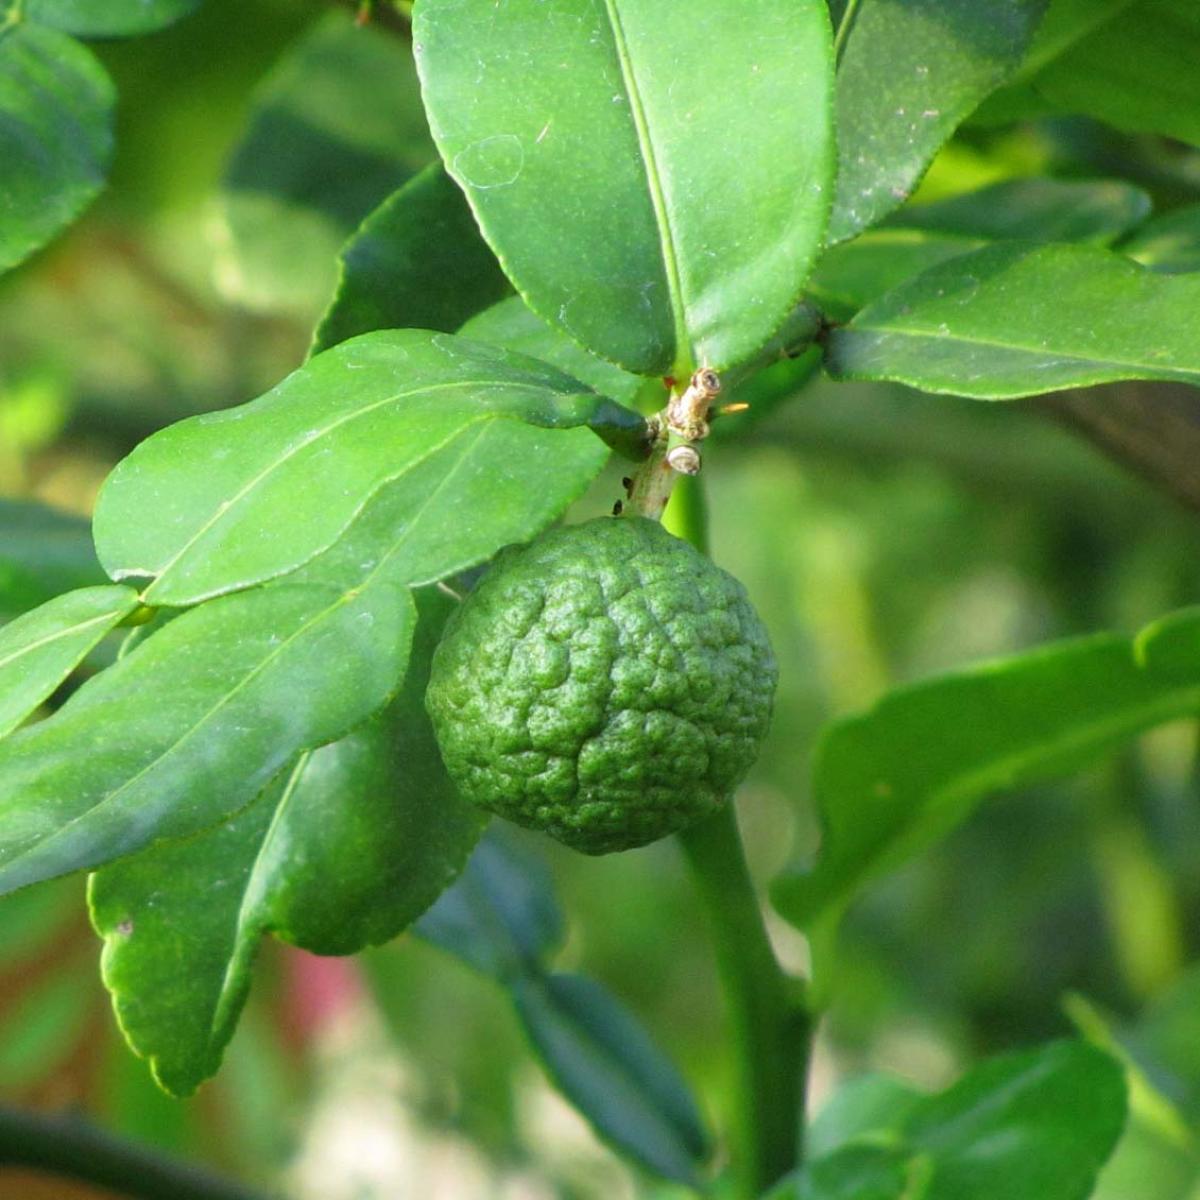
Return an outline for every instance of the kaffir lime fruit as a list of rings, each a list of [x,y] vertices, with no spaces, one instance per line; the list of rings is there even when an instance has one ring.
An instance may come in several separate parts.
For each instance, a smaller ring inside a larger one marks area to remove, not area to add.
[[[755,759],[768,726],[777,671],[766,633],[741,584],[689,545],[641,517],[621,517],[555,529],[530,545],[507,548],[450,620],[434,658],[427,700],[445,765],[462,794],[477,805],[594,855],[639,846],[686,827],[722,806]]]

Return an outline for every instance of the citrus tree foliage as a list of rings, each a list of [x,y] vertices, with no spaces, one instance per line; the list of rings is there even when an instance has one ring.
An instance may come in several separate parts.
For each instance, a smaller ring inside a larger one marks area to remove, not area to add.
[[[222,186],[220,284],[241,302],[314,318],[310,357],[260,398],[164,428],[119,462],[100,491],[92,533],[37,508],[0,510],[0,701],[0,894],[88,871],[91,918],[103,941],[102,973],[124,1035],[167,1091],[186,1095],[215,1072],[241,1013],[258,944],[267,934],[321,954],[350,954],[412,928],[503,986],[552,1078],[609,1142],[651,1172],[697,1188],[712,1180],[712,1138],[685,1081],[624,1006],[594,981],[553,968],[563,920],[543,878],[500,839],[479,840],[484,822],[445,775],[424,707],[431,657],[453,599],[504,546],[534,538],[565,514],[617,453],[636,475],[663,429],[648,418],[698,370],[769,410],[822,365],[832,379],[891,381],[934,394],[1002,401],[1127,379],[1200,383],[1200,208],[1155,212],[1147,188],[1124,179],[1010,179],[942,200],[911,199],[934,158],[965,121],[981,131],[1030,113],[1079,114],[1200,146],[1200,22],[1176,0],[704,0],[417,0],[406,36],[334,13],[320,19],[263,84]],[[815,1009],[832,986],[837,920],[869,883],[943,837],[989,795],[1071,770],[1146,729],[1200,712],[1200,615],[1185,610],[1133,636],[1105,632],[920,682],[828,727],[815,752],[812,781],[825,835],[815,862],[794,864],[770,888],[778,914],[807,933],[816,959]],[[834,1100],[811,1130],[809,1160],[750,1172],[751,1184],[774,1199],[1079,1200],[1088,1195],[1126,1120],[1128,1062],[1092,1028],[1090,1037],[988,1062],[936,1096],[875,1079]],[[194,0],[9,0],[0,17],[0,269],[14,266],[62,231],[101,190],[112,155],[113,86],[82,39],[146,34],[188,14]],[[104,638],[120,648],[62,693]]]

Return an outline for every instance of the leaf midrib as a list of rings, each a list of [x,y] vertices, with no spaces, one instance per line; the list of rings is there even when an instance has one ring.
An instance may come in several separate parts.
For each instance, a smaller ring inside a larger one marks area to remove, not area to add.
[[[622,77],[646,178],[647,187],[657,224],[664,270],[673,320],[675,340],[673,369],[677,376],[688,376],[693,366],[694,352],[689,339],[686,320],[686,308],[678,253],[654,143],[616,0],[603,0],[613,37],[613,44]]]
[[[110,611],[57,630],[22,646],[5,657],[0,657],[0,670],[4,670],[23,657],[58,641],[81,633],[90,627],[113,619],[133,606],[128,602],[114,608]]]

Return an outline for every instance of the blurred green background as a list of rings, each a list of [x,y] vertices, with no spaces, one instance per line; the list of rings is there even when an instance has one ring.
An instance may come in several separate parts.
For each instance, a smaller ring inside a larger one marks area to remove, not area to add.
[[[86,516],[107,470],[148,433],[183,416],[253,398],[303,360],[313,323],[332,287],[335,248],[362,216],[429,156],[401,29],[360,56],[345,48],[352,17],[310,0],[211,3],[172,31],[95,48],[119,85],[118,155],[107,193],[67,235],[0,282],[0,496]],[[774,733],[738,804],[753,868],[760,882],[817,844],[806,775],[813,740],[826,719],[867,705],[889,687],[949,667],[1099,628],[1133,629],[1200,596],[1195,520],[1027,404],[994,405],[815,381],[774,411],[736,418],[707,461],[715,559],[745,580],[771,631],[783,670]],[[0,1098],[34,1107],[78,1106],[106,1126],[265,1184],[283,1178],[296,1197],[633,1197],[671,1194],[622,1167],[544,1081],[499,990],[432,947],[408,937],[353,962],[319,961],[272,944],[264,949],[253,1000],[219,1078],[186,1103],[162,1097],[120,1040],[96,974],[97,943],[85,924],[82,880],[72,879],[0,901]],[[1200,1074],[1200,1014],[1187,965],[1200,954],[1200,817],[1196,728],[1168,726],[1083,777],[994,801],[931,854],[872,888],[847,921],[842,969],[812,1070],[815,1104],[845,1075],[879,1066],[934,1087],[983,1054],[1071,1032],[1063,998],[1076,993],[1124,1026],[1157,1001],[1151,1034],[1172,1050],[1177,1097],[1193,1115]],[[550,865],[571,922],[561,967],[592,972],[641,1015],[718,1113],[728,1090],[720,1003],[703,921],[672,843],[593,862],[538,838],[519,839]],[[1166,204],[1200,197],[1200,158],[1146,139],[1123,139],[1085,122],[1044,121],[1001,131],[969,127],[942,155],[925,187],[930,197],[1040,170],[1088,177],[1118,164]],[[89,1195],[57,1182],[0,1172],[0,1199]],[[314,21],[326,21],[321,44],[262,81]],[[578,507],[579,518],[607,510],[620,492],[615,470]],[[804,941],[779,920],[771,928],[788,965],[804,968]],[[69,522],[55,532],[68,560],[84,535]],[[22,510],[8,507],[0,539],[20,540]],[[1155,1198],[1114,1181],[1108,1197]],[[29,604],[59,585],[32,578]]]

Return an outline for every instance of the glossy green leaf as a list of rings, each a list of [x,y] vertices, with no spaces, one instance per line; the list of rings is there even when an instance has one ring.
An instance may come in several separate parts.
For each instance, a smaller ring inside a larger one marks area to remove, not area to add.
[[[1138,639],[1108,634],[1064,642],[894,691],[866,713],[829,726],[819,744],[814,765],[814,787],[825,833],[819,857],[811,872],[793,871],[776,881],[772,896],[779,911],[792,922],[807,927],[824,914],[835,915],[867,881],[909,858],[957,825],[988,793],[1020,787],[1076,767],[1121,741],[1172,718],[1200,713],[1200,611],[1188,610],[1148,628]]]
[[[1168,273],[1200,272],[1200,205],[1190,205],[1163,214],[1148,221],[1133,233],[1120,247],[1122,253],[1157,271]]]
[[[976,106],[1016,70],[1028,49],[1047,2],[1040,0],[881,0],[851,5],[838,33],[837,109],[838,181],[829,234],[830,243],[846,240],[895,210],[910,196],[938,150]]]
[[[22,616],[0,629],[0,737],[4,736],[38,708],[101,639],[140,605],[139,597],[132,588],[110,585],[67,593]]]
[[[89,892],[93,923],[105,942],[101,970],[129,1045],[149,1060],[157,1080],[173,1094],[187,1094],[216,1070],[249,990],[252,961],[265,933],[320,954],[348,954],[393,938],[421,914],[461,869],[482,827],[480,814],[458,798],[442,767],[422,700],[429,662],[449,601],[437,596],[422,598],[422,616],[404,691],[383,713],[343,739],[301,756],[259,799],[228,822],[195,838],[162,844],[94,874]]]
[[[913,1156],[903,1148],[874,1145],[856,1145],[843,1148],[826,1157],[814,1157],[794,1176],[772,1190],[766,1200],[925,1200],[930,1168],[927,1159]]]
[[[942,200],[907,206],[887,220],[888,226],[989,240],[1019,239],[1043,241],[1084,242],[1106,245],[1141,222],[1150,214],[1151,197],[1141,188],[1121,180],[1070,181],[1041,177],[1005,181]]]
[[[434,156],[421,108],[412,60],[404,41],[374,28],[357,27],[349,11],[328,12],[283,58],[260,87],[246,133],[232,157],[221,193],[222,243],[217,278],[232,299],[259,309],[280,309],[315,318],[328,302],[336,283],[338,251],[364,218]]]
[[[1158,133],[1200,146],[1200,73],[1194,68],[1200,56],[1200,10],[1188,0],[1136,0],[1041,70],[1031,82],[1034,90],[1060,110],[1097,117],[1123,130]]]
[[[409,496],[389,489],[334,548],[285,581],[202,605],[169,622],[114,665],[86,683],[53,717],[0,743],[0,892],[130,855],[156,840],[198,833],[247,805],[301,751],[337,739],[381,707],[398,686],[407,662],[413,622],[413,602],[398,563]],[[111,734],[115,713],[120,715],[120,737]]]
[[[531,307],[593,351],[637,373],[689,375],[695,363],[727,368],[755,355],[793,307],[823,235],[833,170],[830,38],[824,0],[710,0],[699,6],[659,0],[514,0],[499,7],[489,0],[422,0],[415,12],[414,45],[433,136],[452,176],[464,187],[484,234]]]
[[[115,91],[106,73],[88,49],[58,31],[27,23],[13,23],[13,18],[0,16],[0,217],[0,272],[21,262],[76,219],[103,187],[112,155]]]
[[[1121,1133],[1127,1116],[1123,1068],[1110,1056],[1086,1043],[1064,1041],[986,1061],[966,1074],[958,1083],[938,1095],[914,1097],[902,1088],[902,1102],[894,1111],[878,1105],[875,1122],[856,1121],[851,1141],[823,1156],[816,1156],[800,1177],[770,1196],[775,1200],[936,1200],[1086,1200]],[[861,1169],[863,1191],[838,1190],[853,1167]],[[904,1171],[902,1190],[889,1192]],[[823,1191],[812,1184],[828,1179],[830,1185]]]
[[[636,1020],[608,992],[592,980],[576,975],[559,974],[519,978],[514,989],[517,1009],[530,1038],[551,1077],[602,1137],[644,1166],[668,1178],[694,1184],[709,1152],[708,1138],[687,1086]]]
[[[94,530],[101,560],[114,578],[155,577],[144,596],[151,604],[184,605],[291,571],[333,542],[381,487],[394,480],[409,491],[401,569],[415,586],[488,559],[496,550],[545,526],[580,494],[605,461],[605,447],[584,426],[637,437],[643,421],[545,364],[447,334],[408,330],[366,334],[318,355],[255,403],[181,422],[144,441],[111,475],[98,500]]]
[[[1125,379],[1153,379],[1200,383],[1200,350],[1195,337],[1193,314],[1200,303],[1200,276],[1156,274],[1116,254],[1092,246],[998,244],[941,264],[872,303],[828,340],[827,367],[836,378],[898,381],[923,390],[986,399],[1006,399]]]
[[[838,1088],[820,1110],[806,1133],[805,1144],[807,1154],[816,1160],[831,1154],[845,1143],[868,1137],[878,1131],[897,1129],[923,1098],[921,1093],[911,1085],[896,1077],[885,1073],[873,1073],[852,1078]]]
[[[118,37],[149,33],[173,24],[199,7],[201,0],[25,0],[25,12],[28,19],[81,37]]]
[[[828,250],[820,259],[809,282],[809,295],[834,320],[847,320],[862,307],[935,266],[999,240],[1076,241],[1106,245],[1144,219],[1150,208],[1150,198],[1142,189],[1120,181],[1059,181],[1043,177],[1003,182],[942,201],[906,207],[889,218],[883,226]]]
[[[538,971],[565,938],[563,918],[546,865],[512,838],[493,828],[480,842],[461,876],[414,926],[414,931],[425,940],[455,955],[477,970],[504,983]]]
[[[1099,1171],[1115,1147],[1127,1117],[1123,1070],[1110,1056],[1083,1042],[1058,1042],[1032,1051],[998,1057],[978,1066],[947,1091],[922,1101],[903,1124],[904,1143],[929,1156],[933,1165],[932,1179],[923,1196],[930,1200],[1087,1200]]]
[[[560,330],[546,323],[519,297],[510,297],[478,314],[464,324],[460,332],[465,337],[494,344],[548,363],[586,384],[602,395],[610,397],[625,405],[632,405],[645,381],[609,361],[592,354]]]
[[[93,545],[90,524],[87,520],[35,502],[0,499],[0,620],[15,616],[70,590],[102,584],[106,575],[97,560]]]
[[[338,288],[314,335],[313,354],[356,335],[380,329],[415,328],[453,332],[470,317],[503,298],[510,290],[506,278],[482,237],[464,197],[439,164],[433,163],[373,211],[341,250]]]

